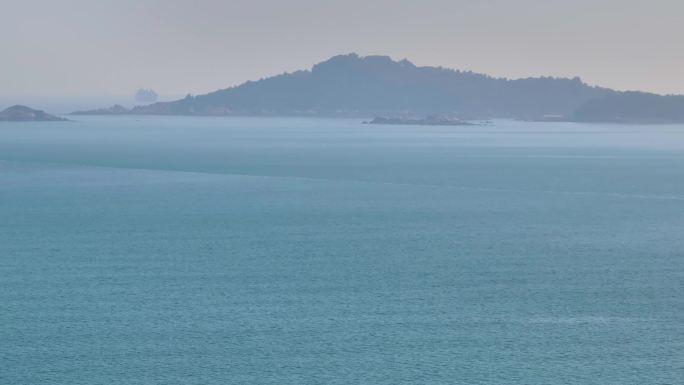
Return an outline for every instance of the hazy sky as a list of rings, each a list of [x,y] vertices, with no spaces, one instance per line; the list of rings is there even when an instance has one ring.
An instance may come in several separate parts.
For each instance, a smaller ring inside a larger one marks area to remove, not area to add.
[[[639,89],[665,93],[684,93],[684,0],[423,0],[419,1],[363,0],[334,1],[318,0],[45,0],[2,0],[0,7],[0,44],[1,50],[0,95],[132,95],[138,87],[149,87],[166,96],[202,93],[262,77],[304,68],[339,53],[384,54],[397,59],[407,58],[419,65],[439,65],[514,78],[540,75],[579,76],[589,83],[622,89]]]

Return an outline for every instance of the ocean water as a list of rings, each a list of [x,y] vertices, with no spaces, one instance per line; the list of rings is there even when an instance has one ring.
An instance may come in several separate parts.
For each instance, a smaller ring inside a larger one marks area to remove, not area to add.
[[[0,123],[0,385],[187,384],[684,384],[684,126],[642,126],[553,124],[498,121],[483,127],[362,126],[358,120],[147,117],[79,117],[75,123]]]

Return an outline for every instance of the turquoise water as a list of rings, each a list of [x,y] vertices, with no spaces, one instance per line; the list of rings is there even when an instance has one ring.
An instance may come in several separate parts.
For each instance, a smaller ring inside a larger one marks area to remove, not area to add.
[[[550,124],[499,121],[484,127],[410,127],[366,126],[351,120],[92,117],[69,123],[0,123],[0,384],[680,384],[684,382],[684,127]]]

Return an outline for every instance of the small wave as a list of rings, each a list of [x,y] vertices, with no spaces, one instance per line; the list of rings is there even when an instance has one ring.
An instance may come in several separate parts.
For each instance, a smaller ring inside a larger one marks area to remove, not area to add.
[[[529,319],[527,323],[536,324],[570,325],[585,324],[590,324],[594,325],[599,324],[608,324],[629,322],[633,322],[637,320],[631,318],[599,316],[577,316],[573,317],[538,317]]]

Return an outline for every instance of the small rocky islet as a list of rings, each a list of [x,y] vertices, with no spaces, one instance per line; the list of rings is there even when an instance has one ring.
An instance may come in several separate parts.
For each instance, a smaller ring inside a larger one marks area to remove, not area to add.
[[[29,107],[21,105],[15,105],[0,112],[0,121],[16,121],[14,122],[23,121],[69,121],[67,119],[46,113],[45,111],[33,109]]]
[[[363,124],[384,125],[411,125],[434,126],[470,126],[483,125],[480,123],[475,123],[463,120],[440,115],[434,115],[420,118],[396,117],[377,117],[370,121],[364,121]]]

